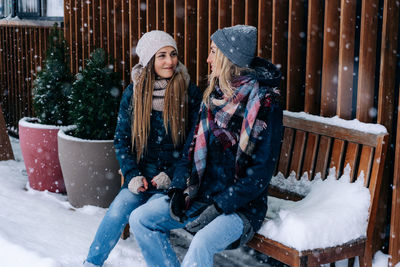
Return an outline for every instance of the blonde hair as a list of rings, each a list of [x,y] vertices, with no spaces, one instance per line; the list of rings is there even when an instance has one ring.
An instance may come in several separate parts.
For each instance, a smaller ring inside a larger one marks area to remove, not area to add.
[[[150,117],[152,109],[153,92],[156,73],[154,67],[155,56],[154,55],[145,68],[143,69],[134,85],[134,92],[132,101],[133,106],[131,134],[132,132],[132,150],[136,150],[137,162],[139,162],[141,157],[146,150],[147,146],[147,141],[150,131]],[[166,90],[164,98],[163,120],[166,132],[171,131],[171,137],[175,147],[183,143],[185,139],[188,113],[187,86],[182,71],[178,71],[179,67],[177,65],[177,69],[169,81]]]
[[[243,68],[236,65],[232,62],[216,47],[215,64],[215,69],[219,71],[218,77],[213,71],[209,76],[209,85],[205,91],[203,95],[203,102],[208,105],[212,91],[214,90],[215,85],[219,85],[220,88],[224,95],[228,98],[232,97],[234,92],[234,88],[232,87],[231,82],[234,77],[239,76],[241,72],[249,68]]]

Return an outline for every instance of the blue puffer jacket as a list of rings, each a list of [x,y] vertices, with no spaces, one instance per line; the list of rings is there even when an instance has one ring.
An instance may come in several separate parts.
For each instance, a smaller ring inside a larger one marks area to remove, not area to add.
[[[181,157],[181,152],[183,145],[179,147],[174,147],[171,137],[166,132],[163,123],[163,119],[162,112],[153,110],[151,115],[150,126],[150,132],[147,147],[147,151],[142,157],[138,164],[136,161],[136,152],[132,151],[131,132],[131,116],[133,108],[131,102],[134,87],[131,83],[125,90],[121,99],[117,125],[114,138],[114,146],[121,170],[125,180],[122,188],[126,188],[129,182],[133,177],[141,175],[147,178],[149,185],[149,190],[155,190],[150,181],[153,177],[161,172],[165,172],[172,180],[176,161]],[[188,111],[188,123],[187,136],[198,113],[202,96],[202,92],[195,84],[190,83],[188,90],[188,98],[189,102]]]
[[[275,168],[277,162],[280,149],[282,132],[282,121],[283,113],[278,100],[274,101],[269,107],[261,106],[257,117],[266,122],[267,126],[260,134],[256,143],[252,156],[239,163],[244,171],[236,182],[234,181],[235,173],[235,159],[238,147],[237,144],[225,150],[214,135],[211,132],[207,145],[208,146],[207,163],[203,179],[198,192],[196,201],[203,202],[209,204],[215,203],[223,212],[227,214],[235,212],[247,219],[245,223],[250,223],[253,231],[257,231],[261,226],[267,210],[267,189]],[[280,74],[274,65],[267,61],[257,57],[252,65],[255,70],[252,75],[258,82],[260,86],[264,86],[272,88],[279,86]],[[185,146],[182,160],[177,164],[171,186],[171,188],[176,188],[185,189],[187,178],[193,170],[187,156],[190,145],[190,141],[193,137],[194,131],[192,131]],[[241,121],[235,124],[241,125]]]

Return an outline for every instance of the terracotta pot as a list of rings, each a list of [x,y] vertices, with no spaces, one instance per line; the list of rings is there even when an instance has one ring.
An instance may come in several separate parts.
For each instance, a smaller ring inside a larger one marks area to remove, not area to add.
[[[46,190],[58,193],[65,193],[65,187],[62,173],[59,161],[58,153],[57,132],[64,127],[50,125],[40,124],[36,118],[22,118],[19,122],[19,137],[22,154],[27,172],[29,183],[32,188],[41,191]]]
[[[120,189],[121,183],[121,179],[118,174],[119,166],[115,153],[113,145],[113,140],[87,140],[76,138],[66,134],[62,129],[58,133],[59,157],[66,187],[69,202],[76,207],[81,207],[85,205],[93,205],[103,207],[108,207]]]

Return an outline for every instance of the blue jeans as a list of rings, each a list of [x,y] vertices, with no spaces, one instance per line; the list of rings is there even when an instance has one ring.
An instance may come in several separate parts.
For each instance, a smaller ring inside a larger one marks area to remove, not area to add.
[[[138,194],[134,194],[125,188],[120,191],[111,204],[102,221],[98,229],[89,251],[86,261],[101,267],[118,241],[132,211],[150,199],[154,199],[165,195],[153,192],[146,192]]]
[[[194,237],[185,256],[181,265],[169,241],[169,230],[174,229],[182,228],[189,222],[196,218],[192,218],[182,223],[176,221],[170,217],[168,196],[164,196],[148,202],[133,211],[129,219],[131,229],[149,267],[157,266],[197,266],[201,267],[213,265],[213,258],[214,254],[222,251],[232,243],[241,237],[243,230],[243,221],[235,212],[229,215],[223,214],[219,216],[198,232]],[[187,212],[188,217],[200,207],[195,202]]]

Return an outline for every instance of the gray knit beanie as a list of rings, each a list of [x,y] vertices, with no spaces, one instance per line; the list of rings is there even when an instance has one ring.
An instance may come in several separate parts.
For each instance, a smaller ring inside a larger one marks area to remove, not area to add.
[[[240,25],[235,25],[235,26],[223,28],[216,31],[211,37],[211,39],[226,57],[235,64],[240,67],[248,67],[253,59],[255,55],[257,43],[257,30],[254,26]]]
[[[144,34],[139,40],[136,49],[136,53],[139,57],[139,63],[145,68],[150,60],[156,53],[160,49],[167,46],[171,46],[175,48],[176,51],[178,51],[176,43],[173,37],[166,32],[157,30],[153,30]]]

